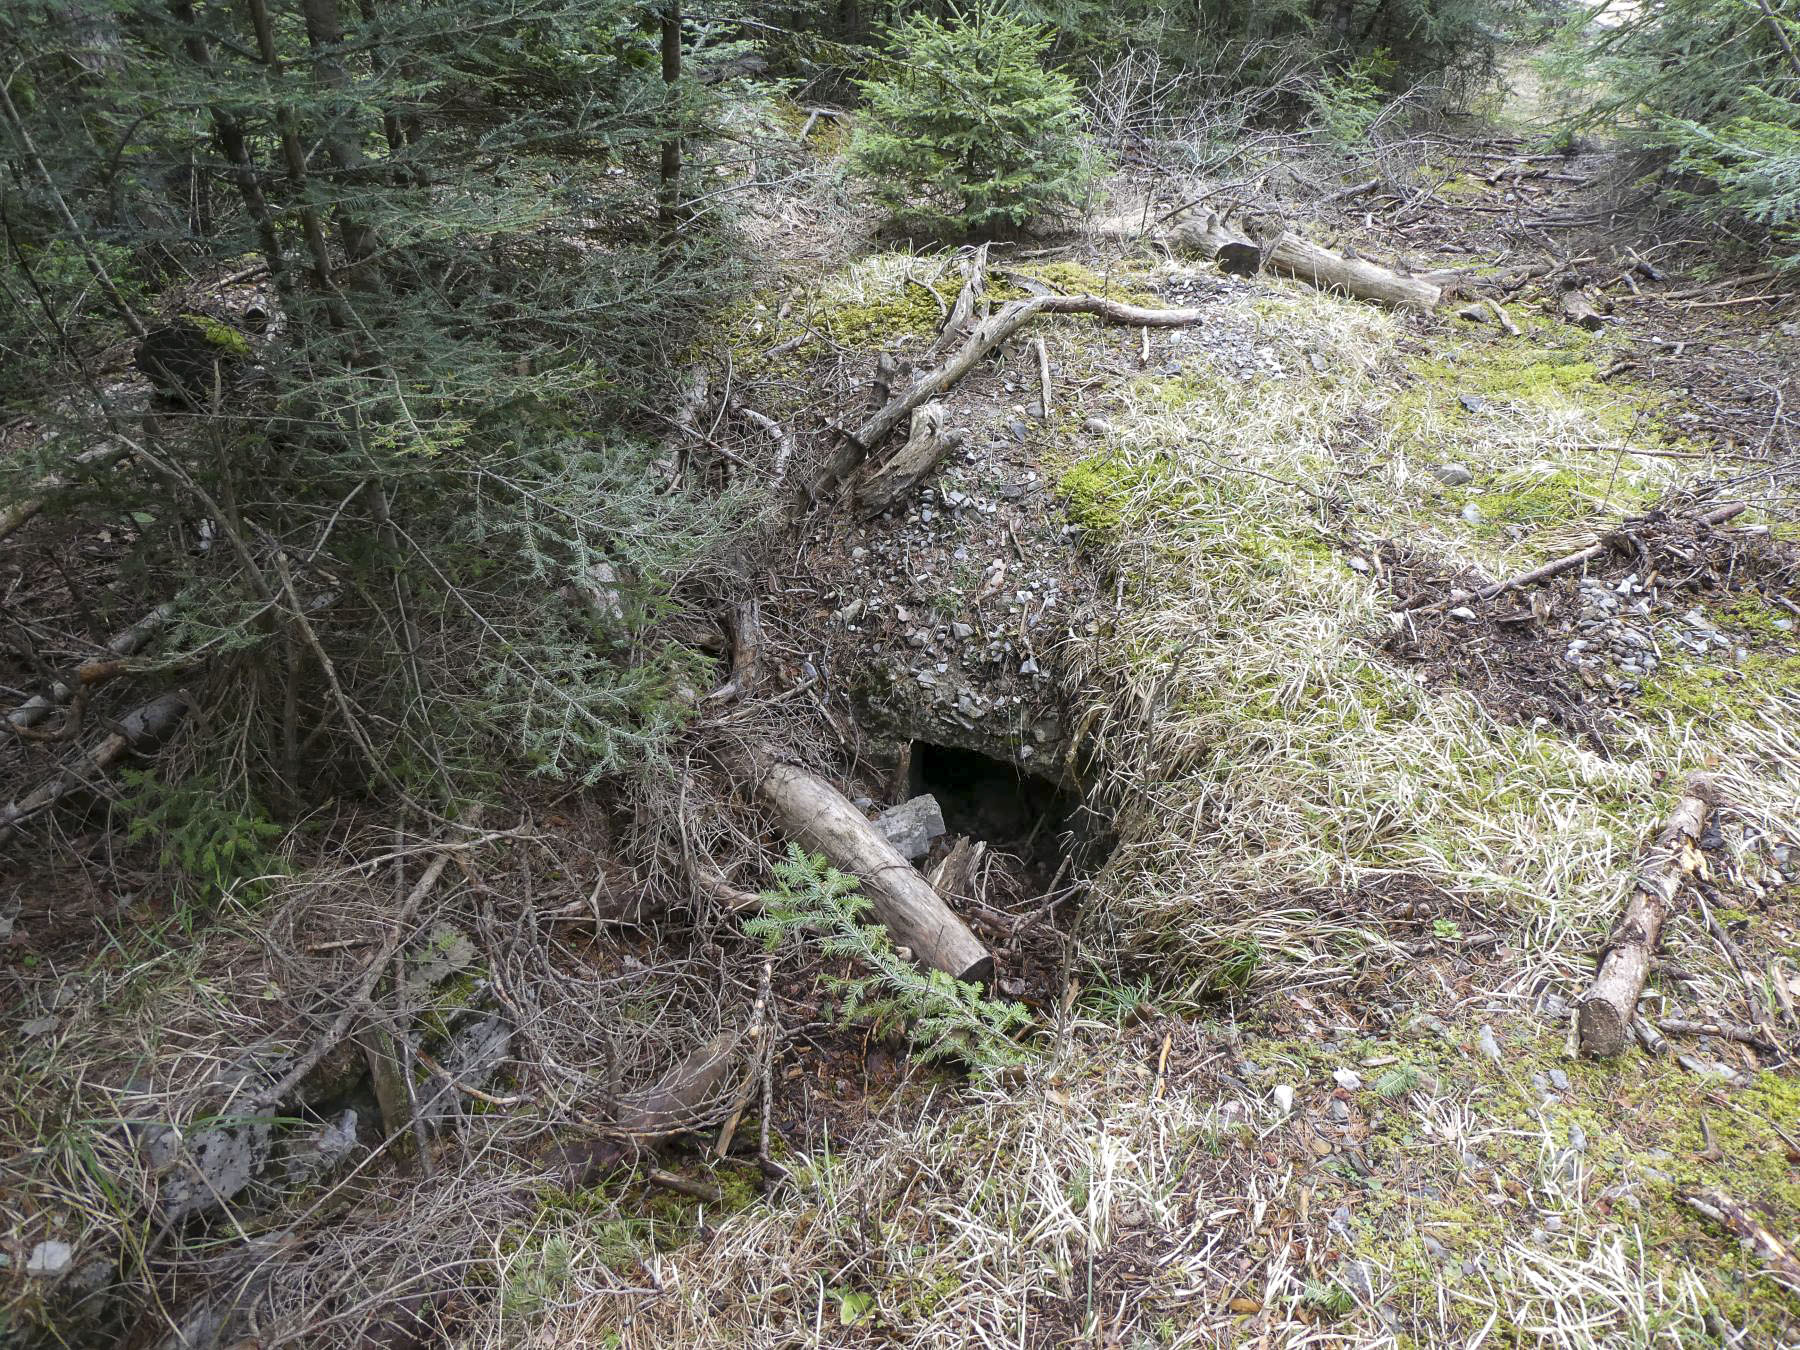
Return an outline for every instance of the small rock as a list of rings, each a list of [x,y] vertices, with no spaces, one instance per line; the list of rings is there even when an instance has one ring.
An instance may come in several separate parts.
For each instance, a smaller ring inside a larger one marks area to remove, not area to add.
[[[1434,468],[1430,471],[1433,477],[1447,486],[1463,486],[1473,481],[1473,473],[1465,465],[1449,463]]]
[[[1459,395],[1459,402],[1465,411],[1474,414],[1478,414],[1484,411],[1487,406],[1484,400],[1477,396],[1469,394]]]
[[[1027,406],[1027,415],[1032,418],[1041,420],[1044,416],[1043,404],[1035,401]]]
[[[1329,1103],[1327,1113],[1330,1120],[1337,1124],[1347,1124],[1350,1119],[1350,1112],[1348,1104],[1341,1099],[1333,1098]]]
[[[65,1273],[73,1263],[74,1249],[69,1243],[52,1239],[38,1243],[28,1255],[25,1270],[28,1276],[43,1278],[55,1278]]]
[[[1557,1092],[1562,1093],[1569,1091],[1570,1083],[1566,1074],[1563,1070],[1554,1068],[1549,1071],[1548,1076],[1551,1084]]]
[[[873,822],[873,827],[909,861],[916,861],[929,853],[932,843],[945,833],[946,828],[940,806],[933,795],[923,794],[883,813]]]
[[[1474,502],[1465,505],[1460,513],[1463,520],[1469,524],[1478,524],[1483,518],[1480,509]]]
[[[1466,606],[1459,606],[1448,611],[1449,617],[1468,622],[1476,621],[1477,615],[1473,610]]]
[[[1440,1261],[1447,1259],[1449,1255],[1449,1251],[1440,1241],[1428,1234],[1421,1234],[1421,1244],[1432,1259]]]
[[[1039,666],[1035,659],[1029,657],[1020,665],[1019,672],[1022,675],[1035,675],[1039,673]]]
[[[1113,428],[1109,420],[1099,416],[1091,416],[1084,419],[1083,428],[1091,434],[1100,435],[1110,434]]]
[[[1500,1064],[1503,1060],[1503,1056],[1491,1026],[1484,1025],[1480,1031],[1477,1042],[1480,1052],[1493,1063]]]
[[[1007,501],[1018,501],[1024,496],[1025,488],[1022,484],[1010,484],[1002,484],[998,490],[1001,497]]]
[[[951,632],[957,640],[966,640],[974,635],[975,629],[968,623],[959,621],[951,623]]]
[[[1356,1091],[1362,1089],[1362,1079],[1354,1070],[1346,1068],[1339,1068],[1333,1072],[1333,1078],[1337,1085],[1347,1091]]]
[[[1367,560],[1358,556],[1351,556],[1348,560],[1348,565],[1357,572],[1366,574],[1370,572],[1371,566]]]
[[[1008,431],[1015,441],[1023,444],[1027,435],[1027,426],[1022,420],[1014,419],[1008,422]]]
[[[832,614],[832,618],[838,622],[851,623],[860,618],[865,609],[865,601],[861,598],[856,598]]]
[[[1284,1117],[1292,1113],[1295,1097],[1295,1089],[1289,1084],[1279,1084],[1273,1090],[1273,1100],[1278,1114]]]

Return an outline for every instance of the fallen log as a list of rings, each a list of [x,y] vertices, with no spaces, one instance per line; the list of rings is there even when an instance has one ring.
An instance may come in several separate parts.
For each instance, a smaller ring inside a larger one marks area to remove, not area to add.
[[[15,727],[32,727],[42,722],[54,708],[67,703],[78,688],[97,684],[124,672],[124,659],[136,654],[157,634],[173,613],[173,606],[165,603],[110,639],[106,646],[113,659],[90,660],[77,667],[71,677],[72,682],[57,681],[46,693],[35,695],[10,713],[7,720]]]
[[[1699,838],[1718,796],[1711,777],[1694,775],[1640,869],[1627,903],[1614,925],[1594,979],[1577,1006],[1577,1041],[1581,1053],[1601,1057],[1616,1055],[1626,1045],[1637,1006],[1663,926],[1682,881],[1692,868],[1692,846]]]
[[[858,878],[862,892],[896,944],[910,949],[921,963],[967,982],[986,983],[993,977],[993,957],[930,884],[870,823],[845,795],[806,769],[760,755],[747,757],[741,766],[753,792],[775,811],[788,831],[806,848],[823,854],[840,870]]]
[[[1043,314],[1091,314],[1105,322],[1142,327],[1184,327],[1203,322],[1208,312],[1199,308],[1146,308],[1092,295],[1041,295],[1010,302],[978,324],[957,350],[937,366],[915,378],[903,393],[884,400],[854,433],[840,428],[843,444],[812,486],[810,497],[815,503],[825,498],[919,408],[950,389],[982,359],[1031,320]]]
[[[1362,258],[1344,257],[1285,230],[1260,246],[1231,231],[1211,212],[1204,220],[1191,220],[1176,228],[1177,243],[1216,261],[1223,271],[1244,276],[1263,269],[1297,279],[1322,290],[1340,292],[1393,307],[1430,311],[1442,301],[1442,288],[1434,283],[1400,273]]]
[[[186,693],[176,692],[161,695],[126,714],[111,733],[69,767],[60,772],[26,796],[0,808],[0,843],[10,839],[23,825],[110,768],[129,753],[154,747],[180,723],[189,706]]]
[[[946,431],[944,427],[945,413],[942,403],[931,402],[915,410],[908,440],[898,452],[878,468],[868,473],[855,490],[859,516],[866,521],[891,507],[927,477],[945,457],[961,444],[964,438],[961,431]]]

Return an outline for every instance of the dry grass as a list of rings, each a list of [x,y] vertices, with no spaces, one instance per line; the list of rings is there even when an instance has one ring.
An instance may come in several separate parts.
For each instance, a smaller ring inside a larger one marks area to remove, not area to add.
[[[1136,945],[1196,957],[1230,980],[1254,963],[1268,979],[1331,981],[1397,956],[1373,914],[1308,902],[1400,878],[1485,914],[1525,950],[1519,980],[1544,970],[1570,981],[1625,893],[1639,841],[1686,771],[1716,762],[1767,827],[1800,818],[1800,778],[1765,707],[1721,725],[1625,723],[1609,761],[1550,727],[1503,725],[1458,692],[1427,689],[1376,653],[1393,604],[1378,576],[1354,568],[1381,538],[1409,538],[1497,575],[1548,556],[1591,524],[1583,512],[1553,516],[1515,540],[1466,527],[1426,465],[1453,458],[1509,483],[1587,470],[1586,446],[1613,410],[1496,405],[1478,436],[1419,420],[1419,402],[1389,370],[1406,322],[1368,306],[1295,288],[1255,305],[1260,340],[1284,373],[1232,380],[1212,371],[1134,385],[1121,396],[1106,451],[1065,476],[1077,520],[1088,518],[1124,603],[1098,607],[1099,638],[1074,638],[1063,655],[1094,691],[1088,730],[1124,818],[1123,844],[1099,884]],[[1527,443],[1536,454],[1529,466],[1499,470]],[[1641,472],[1666,483],[1666,467]]]

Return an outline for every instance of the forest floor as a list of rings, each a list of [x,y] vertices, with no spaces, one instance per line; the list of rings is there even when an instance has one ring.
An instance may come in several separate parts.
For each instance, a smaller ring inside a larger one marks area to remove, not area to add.
[[[1037,1057],[1021,1072],[971,1076],[912,1064],[902,1041],[839,1026],[816,959],[784,956],[775,979],[769,1134],[784,1180],[689,1140],[662,1165],[720,1192],[709,1202],[617,1178],[511,1188],[534,1136],[506,1133],[503,1072],[410,1184],[377,1170],[198,1235],[181,1287],[247,1290],[322,1344],[398,1304],[375,1342],[540,1345],[1800,1345],[1800,959],[1800,726],[1799,323],[1765,276],[1712,275],[1703,245],[1657,242],[1612,208],[1614,161],[1503,136],[1436,136],[1412,150],[1406,175],[1357,194],[1299,172],[1267,174],[1253,203],[1329,246],[1419,271],[1456,266],[1488,280],[1535,267],[1504,302],[1517,336],[1484,319],[1398,313],[1266,275],[1231,278],[1154,240],[1087,233],[989,250],[1000,295],[1037,286],[1206,311],[1198,325],[1154,331],[1040,318],[944,396],[963,447],[902,506],[864,522],[826,508],[776,524],[756,586],[768,641],[761,706],[712,718],[711,734],[779,730],[796,752],[872,808],[928,788],[991,858],[957,903],[998,957],[997,989],[1032,1010]],[[285,990],[348,982],[381,908],[351,856],[218,932],[149,957],[109,923],[68,924],[76,876],[8,915],[5,1093],[34,1187],[10,1222],[14,1273],[52,1229],[81,1253],[157,1267],[178,1232],[133,1227],[103,1176],[135,1056],[163,1095],[214,1080],[231,1044],[305,1043],[310,1022],[276,1015]],[[532,805],[538,851],[506,871],[477,857],[436,917],[449,970],[474,971],[514,1013],[532,986],[540,1061],[577,1063],[549,1011],[559,998],[656,1031],[615,1074],[640,1079],[753,997],[753,948],[716,913],[683,938],[609,925],[530,948],[496,922],[497,889],[547,914],[625,849],[614,803],[569,796]],[[805,203],[777,202],[754,228],[773,261],[705,359],[730,371],[731,395],[714,431],[751,473],[767,473],[775,447],[741,413],[754,409],[798,438],[797,479],[814,469],[829,427],[857,421],[879,358],[921,359],[959,288],[958,253],[868,246],[845,258],[804,226]],[[1670,1025],[1662,1052],[1574,1058],[1571,1013],[1645,848],[1693,772],[1724,788],[1641,1011]],[[1486,602],[1451,597],[1607,537],[1617,542],[1589,567]],[[1585,280],[1608,313],[1595,332],[1562,321],[1554,293],[1564,275]],[[729,885],[757,889],[766,848],[723,860]],[[139,1345],[182,1325],[192,1344],[220,1331],[172,1308]],[[1121,180],[1115,196],[1141,220],[1146,183]],[[1716,528],[1695,513],[1736,500],[1750,509]]]

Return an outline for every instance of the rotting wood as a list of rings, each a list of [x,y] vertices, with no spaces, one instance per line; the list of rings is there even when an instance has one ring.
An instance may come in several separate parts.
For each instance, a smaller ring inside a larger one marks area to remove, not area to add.
[[[824,854],[838,869],[857,878],[877,917],[897,945],[910,949],[921,963],[964,981],[987,984],[994,972],[993,957],[928,882],[888,841],[881,837],[847,797],[815,774],[765,754],[745,754],[737,766],[755,794],[776,812],[786,829],[807,849]]]
[[[1179,245],[1212,259],[1227,273],[1247,276],[1263,269],[1298,279],[1321,290],[1343,292],[1358,298],[1398,308],[1431,311],[1442,301],[1443,289],[1432,282],[1406,275],[1365,259],[1344,257],[1285,230],[1260,246],[1231,231],[1214,213],[1203,218],[1188,221],[1177,227],[1176,236]]]
[[[1047,422],[1051,415],[1053,407],[1052,388],[1050,366],[1046,346],[1041,335],[1036,335],[1033,340],[1040,382],[1040,403],[1042,419]]]
[[[189,699],[184,692],[176,691],[157,697],[126,714],[103,740],[79,757],[79,761],[63,769],[27,795],[0,809],[0,843],[9,840],[28,822],[95,779],[128,754],[153,747],[176,728],[189,708]]]
[[[1043,295],[1010,302],[978,323],[959,348],[941,363],[914,379],[902,394],[886,399],[855,432],[839,429],[844,442],[813,485],[810,495],[815,504],[826,498],[922,405],[948,391],[986,356],[1034,318],[1047,314],[1089,314],[1109,323],[1146,327],[1187,327],[1204,322],[1209,312],[1199,308],[1145,308],[1093,295]]]
[[[1717,801],[1717,788],[1708,774],[1691,777],[1681,797],[1640,868],[1625,907],[1613,927],[1593,982],[1578,1004],[1577,1025],[1578,1047],[1583,1054],[1600,1057],[1615,1055],[1624,1047],[1663,927],[1681,883],[1693,866],[1694,848]]]
[[[760,602],[753,598],[736,603],[733,608],[730,623],[732,647],[732,675],[727,683],[705,697],[708,704],[727,702],[751,692],[758,680],[763,639]]]
[[[1474,592],[1455,590],[1436,603],[1421,595],[1396,606],[1397,613],[1432,607],[1449,607],[1473,600],[1486,601],[1505,593],[1545,581],[1600,557],[1612,548],[1617,533],[1610,533],[1596,543],[1541,565],[1529,571],[1490,585]],[[1733,502],[1692,517],[1696,522],[1710,526],[1722,524],[1749,510],[1747,502]],[[1633,517],[1626,524],[1642,523],[1643,517]]]
[[[854,489],[858,515],[866,520],[891,507],[927,477],[945,457],[965,439],[960,431],[945,431],[945,410],[941,403],[931,402],[915,410],[908,440],[896,454],[866,476]]]
[[[985,293],[987,262],[989,245],[984,243],[960,264],[964,279],[956,299],[936,338],[927,350],[926,355],[929,359],[954,342],[962,340],[975,318],[977,308]]]

